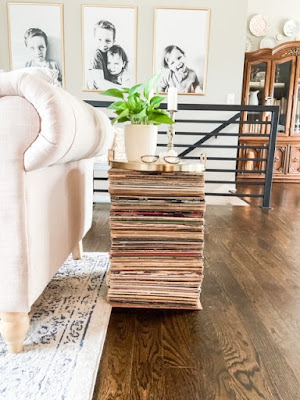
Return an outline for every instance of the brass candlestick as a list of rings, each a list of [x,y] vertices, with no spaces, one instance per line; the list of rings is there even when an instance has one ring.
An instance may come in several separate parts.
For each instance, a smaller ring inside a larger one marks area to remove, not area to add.
[[[174,123],[169,125],[168,134],[168,151],[174,151],[174,145],[175,127],[175,121]],[[176,111],[177,110],[168,110],[169,112],[170,118],[174,121],[176,120],[174,119]]]

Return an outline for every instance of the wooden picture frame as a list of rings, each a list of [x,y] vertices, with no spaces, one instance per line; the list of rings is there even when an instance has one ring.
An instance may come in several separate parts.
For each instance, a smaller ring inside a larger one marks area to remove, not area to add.
[[[206,8],[181,8],[159,7],[155,8],[154,25],[153,73],[155,73],[162,69],[162,75],[159,85],[159,89],[160,93],[166,93],[169,87],[176,87],[179,94],[205,95],[206,91],[207,66],[208,58],[210,19],[210,9]]]
[[[136,83],[137,47],[137,6],[86,5],[82,5],[82,42],[83,56],[83,91],[96,92],[100,92],[112,87],[130,87]]]
[[[65,86],[64,47],[63,8],[63,4],[57,3],[27,3],[7,2],[8,28],[10,66],[11,70],[29,67],[46,67],[59,70],[58,81],[60,86]]]

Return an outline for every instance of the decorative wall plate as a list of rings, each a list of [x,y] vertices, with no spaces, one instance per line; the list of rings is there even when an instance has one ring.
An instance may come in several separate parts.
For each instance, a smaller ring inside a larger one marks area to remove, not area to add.
[[[262,36],[266,34],[266,33],[270,28],[270,23],[267,17],[264,16],[260,14],[257,14],[251,18],[249,25],[250,32],[255,36]]]
[[[278,41],[284,40],[283,39],[283,35],[281,34],[277,34],[276,39]]]
[[[273,37],[268,36],[264,37],[260,42],[260,45],[258,46],[262,49],[263,48],[272,48],[276,46],[276,41]]]
[[[284,23],[283,31],[285,35],[285,36],[290,37],[298,34],[299,28],[299,23],[295,20],[291,19],[287,21],[286,21],[285,25]]]

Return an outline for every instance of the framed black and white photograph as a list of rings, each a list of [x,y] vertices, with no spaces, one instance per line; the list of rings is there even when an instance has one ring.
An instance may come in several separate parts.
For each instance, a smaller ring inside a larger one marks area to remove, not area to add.
[[[206,85],[209,34],[210,16],[210,9],[204,8],[178,8],[160,7],[155,9],[154,28],[154,43],[153,66],[154,72],[162,71],[161,79],[158,86],[160,93],[166,93],[171,86],[177,88],[178,94],[186,94],[205,95]]]
[[[136,83],[136,69],[137,27],[137,6],[116,6],[82,5],[82,12],[83,67],[84,74],[83,79],[83,91],[103,91],[112,87],[130,87]]]
[[[31,67],[46,67],[54,70],[58,70],[58,82],[60,86],[64,86],[64,49],[63,26],[63,5],[51,3],[18,3],[12,2],[7,4],[8,16],[9,44],[10,65],[11,69],[17,69]]]

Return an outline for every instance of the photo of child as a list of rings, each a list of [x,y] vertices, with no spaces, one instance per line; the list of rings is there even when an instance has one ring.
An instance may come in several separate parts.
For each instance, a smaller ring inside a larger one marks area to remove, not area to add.
[[[95,50],[88,73],[86,82],[87,88],[96,90],[101,88],[113,86],[104,81],[113,82],[116,85],[126,86],[130,85],[130,78],[127,70],[128,64],[128,58],[121,46],[114,44],[116,39],[116,27],[110,22],[105,20],[101,20],[94,26]]]
[[[113,45],[107,52],[107,68],[109,76],[109,80],[114,83],[125,87],[130,85],[130,79],[127,68],[128,66],[128,58],[125,52],[121,47],[117,45]]]
[[[57,77],[53,83],[57,86],[64,86],[64,48],[63,25],[63,4],[23,3],[7,3],[8,15],[9,37],[10,66],[12,70],[27,68],[45,68],[53,70],[53,76]]]
[[[30,28],[25,32],[24,39],[25,45],[28,50],[29,54],[29,60],[25,63],[25,67],[46,67],[52,69],[58,70],[59,72],[58,77],[58,81],[61,87],[62,81],[62,76],[61,71],[59,65],[55,60],[51,60],[47,58],[48,40],[47,36],[45,32],[38,28]]]
[[[84,25],[83,34],[85,70],[84,83],[84,89],[98,91],[102,91],[112,87],[131,86],[135,81],[136,40],[136,31],[128,29],[128,24],[126,21],[136,17],[136,7],[124,7],[120,8],[116,7],[90,6],[83,6]],[[97,14],[108,17],[96,20]],[[119,16],[124,13],[124,19]],[[90,23],[93,23],[92,30]],[[131,32],[131,36],[127,35]]]
[[[178,94],[205,95],[206,89],[209,35],[210,13],[210,9],[197,7],[183,8],[155,7],[154,26],[154,35],[153,72],[157,73],[161,70],[161,78],[158,86],[160,93],[167,93],[169,88],[176,88]]]
[[[91,61],[90,70],[96,69],[100,70],[98,79],[108,79],[107,60],[107,52],[113,45],[115,41],[116,31],[115,26],[111,22],[103,20],[99,20],[101,21],[97,22],[94,28],[95,48],[95,53]]]
[[[167,92],[170,87],[175,87],[179,93],[201,93],[202,91],[200,84],[195,71],[187,67],[185,54],[183,50],[175,45],[168,45],[164,50],[162,66],[163,66],[163,70],[162,77],[159,83],[158,87],[161,92]]]

